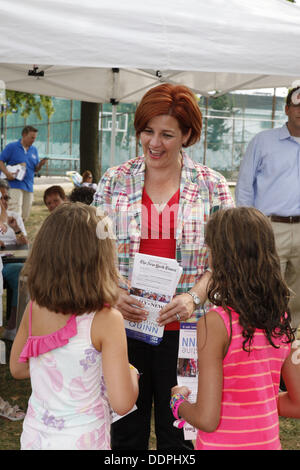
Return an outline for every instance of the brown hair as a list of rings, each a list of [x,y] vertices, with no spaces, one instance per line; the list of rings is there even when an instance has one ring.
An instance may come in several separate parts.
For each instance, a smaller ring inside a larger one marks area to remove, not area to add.
[[[87,170],[83,172],[82,177],[82,182],[85,182],[87,178],[93,177],[92,176],[92,175],[91,171]]]
[[[288,343],[294,341],[294,333],[290,326],[290,314],[288,308],[290,292],[281,274],[280,263],[275,246],[275,241],[272,227],[268,218],[255,208],[240,207],[231,209],[219,210],[211,216],[207,224],[205,240],[211,252],[212,260],[212,275],[208,290],[208,298],[214,304],[223,307],[228,313],[231,319],[229,306],[239,314],[239,322],[243,329],[244,340],[243,345],[245,351],[247,342],[249,351],[256,328],[264,330],[266,336],[270,344],[274,346],[272,338],[286,335]]]
[[[22,131],[22,136],[26,135],[31,132],[38,132],[38,129],[37,129],[30,125],[28,125],[24,127]]]
[[[69,201],[72,202],[81,202],[90,205],[93,201],[94,195],[96,191],[91,187],[85,186],[81,186],[79,187],[75,187],[72,191],[69,196]]]
[[[103,217],[97,215],[96,208],[80,203],[71,203],[61,205],[47,217],[35,238],[31,252],[24,266],[24,273],[28,278],[28,287],[31,299],[41,306],[55,312],[80,314],[100,310],[105,303],[114,305],[118,296],[118,273],[116,268],[115,249],[114,240],[109,238],[99,239],[96,234],[97,225]]]
[[[64,200],[66,199],[66,195],[64,190],[61,186],[57,185],[53,185],[45,190],[43,197],[44,202],[46,205],[46,198],[51,195],[56,194],[58,194],[62,200]]]
[[[181,85],[173,85],[168,83],[164,83],[149,90],[143,97],[136,110],[134,123],[137,139],[141,133],[147,126],[149,121],[153,118],[160,115],[169,115],[177,119],[180,128],[183,135],[186,135],[191,128],[191,134],[187,142],[184,147],[192,145],[200,139],[202,127],[202,115],[195,96],[188,87]]]

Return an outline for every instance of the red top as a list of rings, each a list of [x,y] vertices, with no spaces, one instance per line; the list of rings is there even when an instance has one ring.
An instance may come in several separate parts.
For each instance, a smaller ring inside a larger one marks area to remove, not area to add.
[[[215,431],[209,433],[198,430],[195,450],[281,450],[279,435],[279,422],[277,404],[281,372],[281,368],[290,352],[291,345],[286,343],[286,336],[278,337],[272,336],[275,347],[270,345],[263,330],[256,328],[251,345],[250,354],[243,349],[243,330],[239,321],[239,314],[231,309],[231,321],[228,313],[221,307],[216,307],[212,309],[221,316],[231,342],[223,362],[223,386],[220,419],[218,426]]]
[[[154,204],[144,188],[142,198],[142,222],[141,239],[139,252],[150,255],[175,259],[176,255],[176,238],[175,240],[177,218],[180,190],[178,189],[168,202],[161,213],[158,212]],[[175,321],[165,326],[165,330],[179,330],[179,322]]]

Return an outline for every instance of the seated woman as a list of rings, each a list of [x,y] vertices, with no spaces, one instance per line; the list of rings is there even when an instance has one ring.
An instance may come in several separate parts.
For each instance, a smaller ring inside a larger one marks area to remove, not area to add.
[[[46,189],[43,196],[44,202],[49,211],[51,212],[57,207],[67,201],[67,197],[64,190],[61,186],[57,185],[55,185]]]
[[[4,247],[8,245],[27,245],[28,243],[26,230],[21,216],[15,212],[8,210],[8,202],[10,198],[9,193],[9,187],[6,181],[0,179],[0,189],[2,206],[2,210],[6,216],[6,220],[7,228],[6,232],[0,231],[0,247]],[[10,316],[5,330],[2,336],[3,339],[12,340],[14,339],[16,332],[16,316],[18,297],[18,285],[20,272],[23,267],[23,263],[8,263],[3,265],[3,269],[2,272],[4,281],[12,291],[12,296]]]
[[[23,420],[26,414],[20,409],[18,405],[12,405],[7,401],[0,396],[0,417],[13,421]],[[2,198],[2,194],[0,192],[0,232],[4,234],[7,230],[7,226],[6,224],[7,218],[6,211],[3,206]],[[0,256],[0,326],[2,326],[2,320],[1,322],[2,314],[2,305],[3,283],[2,271],[3,267],[2,259]],[[4,347],[4,351],[0,340],[0,346],[1,352],[5,351],[5,345]],[[5,363],[5,359],[3,363],[4,358],[0,358],[0,365]]]
[[[97,188],[97,184],[94,184],[93,181],[93,176],[91,172],[92,171],[86,170],[82,175],[82,179],[81,186],[87,186],[93,188],[95,191]]]

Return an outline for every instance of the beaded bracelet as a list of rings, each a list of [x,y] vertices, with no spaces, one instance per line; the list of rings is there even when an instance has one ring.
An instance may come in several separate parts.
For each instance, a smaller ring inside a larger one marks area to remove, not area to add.
[[[180,418],[178,415],[178,409],[182,402],[186,401],[186,399],[181,393],[177,393],[171,396],[170,405],[173,415],[176,419],[176,420],[180,420]]]

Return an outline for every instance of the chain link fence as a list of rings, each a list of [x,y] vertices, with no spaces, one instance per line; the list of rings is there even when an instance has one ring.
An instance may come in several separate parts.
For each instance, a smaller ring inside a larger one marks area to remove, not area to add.
[[[249,142],[254,135],[263,130],[283,125],[286,120],[284,111],[285,99],[275,93],[267,94],[260,93],[248,94],[236,92],[225,95],[217,99],[200,97],[199,104],[203,117],[203,124],[201,141],[186,150],[191,158],[220,172],[230,181],[236,181],[241,159]],[[22,118],[19,112],[2,117],[1,124],[2,135],[1,144],[3,148],[8,143],[20,138],[22,129],[26,125],[31,124],[39,130],[36,144],[41,158],[45,156],[49,157],[48,163],[42,168],[41,175],[65,175],[67,171],[80,171],[80,151],[79,147],[80,133],[80,101],[53,98],[55,113],[48,119],[44,110],[40,121],[33,112],[27,119]],[[119,104],[117,108],[115,149],[114,164],[119,164],[141,154],[142,150],[140,144],[136,142],[134,126],[134,117],[136,104]],[[99,161],[103,173],[110,165],[111,134],[112,124],[112,109],[110,104],[104,104],[100,106],[99,125]]]

